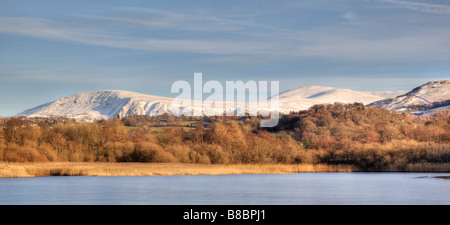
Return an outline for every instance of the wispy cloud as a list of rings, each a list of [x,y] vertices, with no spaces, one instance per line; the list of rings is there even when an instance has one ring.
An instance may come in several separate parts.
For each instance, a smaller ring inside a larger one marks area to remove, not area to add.
[[[429,28],[418,30],[417,34],[377,38],[354,36],[336,33],[335,36],[324,35],[325,32],[317,32],[305,33],[301,38],[306,44],[297,47],[299,55],[305,57],[317,57],[356,61],[364,60],[375,61],[389,61],[393,60],[397,61],[434,60],[441,60],[450,59],[450,39],[447,38],[450,36],[450,29],[444,29]],[[325,33],[333,33],[330,31],[326,31]]]
[[[380,35],[376,37],[372,37],[364,33],[372,27],[385,29],[385,24],[380,25],[377,18],[351,24],[338,24],[334,26],[317,28],[306,30],[283,29],[270,26],[205,16],[199,16],[167,11],[138,8],[125,8],[121,11],[130,11],[121,16],[83,16],[87,21],[68,22],[37,18],[9,17],[0,17],[0,33],[16,34],[105,47],[150,51],[194,53],[209,55],[205,62],[214,63],[247,62],[258,61],[295,59],[302,58],[319,58],[332,60],[363,61],[382,61],[397,60],[401,61],[430,60],[450,60],[450,28],[436,27],[416,27],[414,32],[401,33],[397,31],[395,35]],[[377,0],[413,7],[421,6],[423,10],[436,10],[440,7],[441,13],[446,11],[446,6],[425,4],[391,0]],[[199,31],[200,34],[181,36],[179,39],[163,37],[167,30],[162,30],[142,32],[142,26],[154,29],[166,29],[177,34],[180,30]],[[342,14],[342,18],[351,21],[359,20],[358,14],[352,11]],[[130,32],[130,25],[140,26],[134,30],[139,32]],[[105,22],[115,24],[110,26],[105,26]]]
[[[235,33],[244,34],[249,30],[270,30],[276,32],[290,31],[289,30],[267,24],[256,23],[240,19],[226,19],[215,16],[210,16],[190,14],[157,9],[134,7],[121,7],[115,9],[118,11],[109,16],[91,15],[77,15],[77,16],[94,19],[98,22],[107,23],[109,22],[108,26],[115,26],[119,25],[128,26],[134,26],[140,28],[173,30],[186,31],[213,32]]]
[[[416,11],[420,11],[425,12],[439,14],[450,15],[450,6],[446,5],[417,2],[404,1],[398,0],[377,0],[375,1],[381,2],[394,4],[397,7],[403,8]]]
[[[342,15],[342,19],[343,18],[351,22],[357,21],[359,18],[359,17],[355,12],[351,11],[345,13]]]
[[[61,83],[84,84],[112,82],[113,78],[102,74],[98,74],[86,72],[83,73],[69,72],[63,70],[53,69],[42,69],[38,68],[28,69],[19,68],[12,71],[8,73],[10,75],[4,75],[0,76],[0,82],[21,81],[25,80],[29,82],[42,83]]]
[[[97,18],[117,23],[123,23],[129,25],[134,25],[158,28],[178,29],[182,30],[203,31],[213,32],[216,31],[235,31],[242,30],[249,26],[254,26],[254,24],[247,23],[243,21],[224,19],[212,16],[205,16],[182,13],[156,9],[135,7],[123,7],[117,9],[121,12],[125,12],[127,16],[112,16],[108,17],[104,16],[96,16]]]
[[[59,85],[60,84],[65,84],[89,86],[96,85],[114,86],[116,85],[137,84],[148,85],[146,84],[150,79],[152,84],[159,84],[159,86],[166,85],[167,81],[163,79],[151,79],[162,76],[166,77],[170,77],[170,74],[146,72],[147,73],[138,73],[132,72],[128,69],[122,69],[115,67],[100,68],[92,69],[74,68],[72,67],[68,68],[57,65],[53,65],[52,67],[45,66],[26,66],[17,65],[1,72],[7,72],[0,75],[0,84],[4,83],[25,81],[34,83]],[[128,74],[125,80],[123,74]]]
[[[87,27],[77,23],[63,22],[37,18],[24,18],[0,17],[0,32],[5,33],[9,33],[67,41],[93,45],[118,48],[152,51],[184,52],[210,54],[256,54],[268,52],[267,46],[256,41],[222,40],[192,40],[180,39],[176,40],[151,38],[130,36],[125,34],[116,33],[108,31],[99,27]]]

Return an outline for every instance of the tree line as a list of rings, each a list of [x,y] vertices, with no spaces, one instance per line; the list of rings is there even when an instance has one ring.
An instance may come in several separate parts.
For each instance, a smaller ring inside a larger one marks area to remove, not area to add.
[[[15,162],[69,161],[76,162],[149,162],[156,163],[169,162],[215,164],[246,163],[308,163],[347,164],[354,165],[363,170],[384,170],[394,167],[400,169],[414,163],[450,163],[450,110],[444,110],[428,116],[414,116],[406,114],[399,114],[382,109],[367,107],[361,104],[336,104],[316,105],[308,110],[282,115],[277,127],[269,128],[259,128],[259,117],[174,117],[166,115],[157,117],[137,116],[93,122],[77,122],[72,120],[11,118],[0,119],[0,161]]]

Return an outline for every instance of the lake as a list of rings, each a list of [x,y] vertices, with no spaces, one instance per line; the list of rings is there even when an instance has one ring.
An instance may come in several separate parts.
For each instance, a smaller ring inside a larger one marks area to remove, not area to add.
[[[69,204],[73,205],[80,204],[111,205],[126,204],[155,204],[162,205],[166,204],[177,205],[192,204],[225,205],[278,205],[371,204],[446,204],[450,204],[450,180],[436,178],[435,176],[449,176],[449,173],[300,173],[296,174],[252,175],[163,176],[123,177],[46,177],[24,178],[0,178],[0,204],[40,204]]]

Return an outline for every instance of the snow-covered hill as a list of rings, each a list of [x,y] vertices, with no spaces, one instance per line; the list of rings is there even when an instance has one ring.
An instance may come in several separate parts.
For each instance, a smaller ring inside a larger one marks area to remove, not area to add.
[[[396,97],[374,102],[367,106],[382,108],[399,112],[409,112],[412,114],[425,114],[439,109],[450,108],[450,81],[446,80],[441,81],[437,81],[429,82],[420,86],[405,94]]]
[[[73,118],[80,121],[89,121],[101,119],[109,119],[117,117],[122,118],[131,115],[147,115],[154,116],[172,112],[173,98],[162,97],[121,90],[106,90],[78,93],[71,96],[61,98],[57,100],[25,111],[16,116],[35,117],[62,117]],[[360,92],[347,89],[341,89],[329,87],[315,86],[307,86],[287,91],[279,94],[279,110],[283,113],[288,113],[292,111],[298,111],[307,109],[315,104],[322,104],[338,102],[345,103],[349,103],[360,102],[367,105],[386,108],[395,110],[402,107],[406,104],[410,105],[419,104],[433,104],[441,101],[450,99],[449,81],[442,82],[431,82],[415,89],[411,92],[404,94],[405,92]],[[187,105],[195,106],[194,102],[189,102],[177,108],[177,116],[188,109]],[[242,109],[230,107],[225,111],[241,111]],[[386,96],[394,96],[403,94],[395,98],[389,99],[385,99]],[[193,107],[193,110],[201,110],[203,109]],[[442,107],[442,105],[436,105],[436,107]]]
[[[41,117],[62,116],[79,120],[90,121],[100,119],[110,119],[116,117],[124,117],[130,115],[152,115],[152,116],[170,111],[171,98],[169,98],[147,95],[129,91],[113,90],[106,90],[104,91],[97,91],[77,93],[71,96],[61,98],[55,101],[27,110],[19,114],[18,116],[34,117]]]
[[[101,91],[84,92],[61,98],[55,101],[41,105],[23,112],[17,115],[31,118],[38,117],[46,118],[49,117],[64,117],[76,119],[78,121],[91,121],[103,119],[111,119],[117,117],[121,118],[132,115],[147,115],[152,116],[161,115],[167,113],[172,114],[172,108],[175,104],[173,98],[163,97],[144,94],[130,91],[116,90],[105,90]],[[197,106],[195,101],[184,101],[180,106],[176,101],[175,114],[179,116],[188,112],[203,112],[202,106]],[[241,110],[239,107],[229,107],[223,102],[217,102],[217,104],[223,104],[225,108],[218,113],[231,111],[235,113]],[[217,115],[218,111],[213,108],[207,111],[213,115]]]
[[[345,103],[349,103],[360,102],[366,104],[376,101],[384,99],[383,95],[391,95],[395,92],[362,92],[354,91],[347,89],[340,89],[331,87],[315,86],[306,86],[303,87],[287,91],[279,94],[279,99],[280,111],[286,113],[293,111],[305,110],[312,106],[316,104],[322,104],[338,102]]]

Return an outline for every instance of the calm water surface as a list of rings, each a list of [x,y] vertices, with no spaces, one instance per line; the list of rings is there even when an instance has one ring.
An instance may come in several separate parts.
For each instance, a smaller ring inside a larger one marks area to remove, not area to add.
[[[404,204],[450,204],[450,180],[434,178],[437,176],[449,175],[449,173],[304,173],[297,174],[275,175],[239,175],[197,176],[159,176],[137,177],[47,177],[25,178],[0,178],[0,204],[156,204],[257,204],[265,204],[269,205],[286,204]]]

